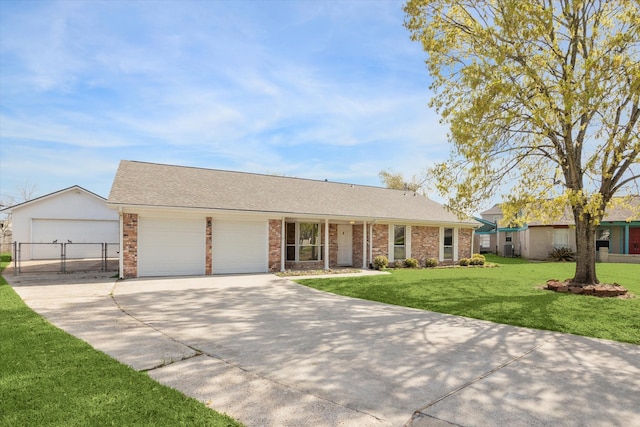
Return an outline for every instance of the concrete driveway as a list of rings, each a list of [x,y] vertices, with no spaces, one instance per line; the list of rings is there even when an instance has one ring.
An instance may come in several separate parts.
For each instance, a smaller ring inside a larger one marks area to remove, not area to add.
[[[444,315],[332,295],[310,289],[272,275],[249,275],[185,278],[140,279],[115,282],[107,277],[62,275],[63,283],[32,281],[26,276],[5,276],[28,304],[56,325],[136,369],[147,370],[152,377],[234,417],[249,426],[515,426],[640,426],[640,346],[502,325],[455,316]]]

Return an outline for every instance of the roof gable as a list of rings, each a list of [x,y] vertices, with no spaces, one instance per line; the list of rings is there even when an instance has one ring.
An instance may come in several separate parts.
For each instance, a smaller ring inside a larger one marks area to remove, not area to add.
[[[425,197],[412,192],[375,187],[287,177],[129,161],[121,161],[108,200],[110,206],[172,207],[232,211],[276,213],[286,215],[309,215],[403,221],[452,223],[461,223],[459,219],[441,205]],[[469,219],[462,222],[471,226],[478,224]]]
[[[36,198],[2,209],[3,212],[10,213],[17,210],[27,207],[55,198],[59,197],[68,193],[76,191],[81,192],[94,198],[104,203],[106,200],[105,198],[94,193],[78,185],[75,185],[70,187],[59,190]]]

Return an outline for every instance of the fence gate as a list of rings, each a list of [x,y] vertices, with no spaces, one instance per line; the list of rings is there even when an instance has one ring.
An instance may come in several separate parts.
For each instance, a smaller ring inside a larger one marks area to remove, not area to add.
[[[66,243],[53,242],[49,243],[13,242],[13,252],[14,274],[25,273],[44,273],[49,272],[66,273],[83,271],[87,272],[96,271],[104,272],[109,271],[118,271],[118,254],[119,243],[108,243],[104,242],[92,243],[74,243],[70,241]],[[44,258],[42,259],[33,259],[34,251]],[[31,255],[29,260],[22,259],[26,251]]]

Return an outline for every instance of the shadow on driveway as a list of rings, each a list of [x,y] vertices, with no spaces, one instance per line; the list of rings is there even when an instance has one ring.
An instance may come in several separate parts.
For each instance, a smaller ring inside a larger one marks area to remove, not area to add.
[[[244,275],[188,278],[143,279],[90,283],[82,287],[61,285],[15,287],[24,300],[53,323],[136,369],[147,370],[152,377],[199,399],[220,412],[224,412],[250,426],[348,425],[359,426],[425,426],[453,424],[461,426],[530,425],[600,426],[605,425],[640,425],[640,346],[515,327],[343,297],[317,291],[271,275]]]

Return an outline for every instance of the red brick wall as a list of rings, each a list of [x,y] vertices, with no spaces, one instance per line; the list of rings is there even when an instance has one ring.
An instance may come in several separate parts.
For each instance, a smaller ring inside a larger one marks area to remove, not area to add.
[[[329,267],[332,268],[337,266],[338,244],[337,239],[338,235],[337,230],[337,224],[329,224]],[[324,242],[324,231],[323,232],[322,238]],[[322,229],[324,230],[324,223]]]
[[[471,257],[471,249],[472,229],[458,229],[458,259]]]
[[[363,254],[362,252],[363,248],[363,225],[352,225],[352,258],[353,266],[358,268],[362,266]]]
[[[206,258],[205,275],[212,275],[212,217],[206,217]]]
[[[429,258],[439,259],[439,245],[440,231],[438,227],[420,226],[411,226],[411,256],[419,261],[421,266],[424,266],[424,261]]]
[[[273,219],[269,221],[269,245],[268,264],[270,272],[276,272],[281,270],[282,244],[282,220]]]
[[[137,262],[138,240],[138,214],[124,213],[123,216],[123,234],[122,238],[123,244],[123,278],[133,278],[137,277]]]
[[[373,227],[372,239],[370,240],[372,243],[372,256],[374,260],[376,256],[382,255],[389,258],[389,226],[385,224],[375,224]]]

